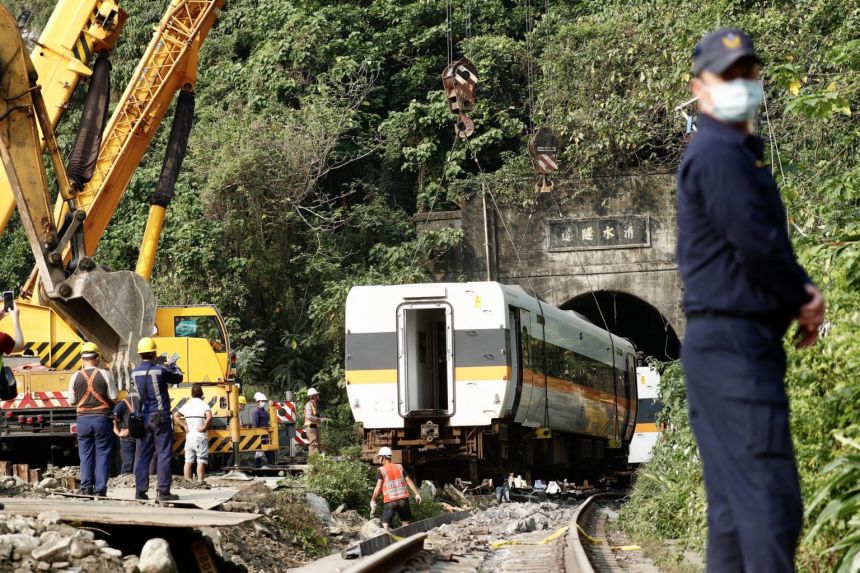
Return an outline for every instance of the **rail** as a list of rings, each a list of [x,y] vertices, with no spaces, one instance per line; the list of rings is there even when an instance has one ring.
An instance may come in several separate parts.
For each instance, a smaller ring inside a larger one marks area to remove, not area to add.
[[[344,573],[387,573],[395,570],[423,549],[423,543],[428,533],[422,532],[396,542],[355,564],[344,571]]]
[[[590,496],[577,509],[572,518],[570,527],[567,532],[565,553],[564,557],[564,573],[596,573],[594,568],[582,542],[583,536],[590,537],[585,529],[585,524],[599,501],[606,499],[617,499],[623,497],[623,494],[615,493],[601,493]]]

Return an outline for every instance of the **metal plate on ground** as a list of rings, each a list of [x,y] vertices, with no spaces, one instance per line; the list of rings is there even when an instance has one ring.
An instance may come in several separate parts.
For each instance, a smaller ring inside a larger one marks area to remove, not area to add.
[[[155,493],[150,492],[150,500],[134,500],[135,492],[134,488],[113,488],[108,490],[107,496],[103,498],[77,493],[53,491],[50,495],[81,499],[87,499],[112,500],[142,504],[157,504],[162,506],[195,508],[202,509],[213,509],[230,500],[239,491],[233,488],[191,489],[173,489],[172,493],[178,495],[180,499],[163,502],[159,502]]]
[[[0,514],[17,514],[30,517],[34,517],[45,511],[57,511],[63,521],[76,521],[93,523],[171,527],[216,527],[236,525],[258,519],[260,514],[227,512],[198,509],[155,507],[146,505],[139,505],[132,508],[126,503],[114,500],[102,501],[82,501],[23,498],[0,498],[0,502],[4,507]]]
[[[461,520],[471,515],[471,510],[442,514],[435,517],[419,521],[366,540],[341,550],[341,555],[346,559],[352,559],[369,555],[381,550],[396,542],[398,538],[406,538],[427,531],[445,524]]]
[[[181,506],[190,506],[208,510],[213,509],[232,499],[239,489],[231,488],[189,489],[173,488],[170,491],[180,497],[178,500],[166,503]],[[124,500],[133,500],[135,493],[134,488],[114,488],[108,490],[108,499]],[[155,494],[151,492],[150,498],[155,500]]]

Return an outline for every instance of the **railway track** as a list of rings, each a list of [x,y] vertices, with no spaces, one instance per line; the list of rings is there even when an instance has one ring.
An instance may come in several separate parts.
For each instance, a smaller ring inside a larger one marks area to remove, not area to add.
[[[610,493],[593,495],[587,499],[578,507],[573,519],[576,528],[571,530],[568,540],[565,557],[565,573],[659,573],[659,569],[644,554],[640,547],[631,543],[625,535],[609,524],[616,517],[623,495]]]
[[[658,569],[610,523],[614,518],[623,496],[620,492],[594,495],[585,500],[567,500],[560,502],[531,502],[496,505],[477,510],[461,519],[435,527],[429,522],[419,522],[397,535],[392,536],[395,542],[359,560],[326,571],[342,573],[482,573],[486,572],[535,573],[602,573],[606,572],[659,573]],[[371,551],[376,543],[371,540],[367,549]]]

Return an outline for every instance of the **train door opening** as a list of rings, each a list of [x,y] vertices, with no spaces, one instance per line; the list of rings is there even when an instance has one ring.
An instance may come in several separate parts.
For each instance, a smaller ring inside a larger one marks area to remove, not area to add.
[[[447,305],[408,305],[400,307],[398,311],[398,376],[399,412],[403,417],[422,416],[448,416],[454,414],[453,334],[452,311]]]

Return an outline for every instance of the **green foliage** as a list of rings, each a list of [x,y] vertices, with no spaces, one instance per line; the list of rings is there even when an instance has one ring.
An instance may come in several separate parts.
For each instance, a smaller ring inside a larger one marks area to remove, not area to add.
[[[352,285],[428,281],[424,266],[462,240],[454,230],[415,236],[412,218],[417,212],[448,209],[488,188],[499,201],[527,210],[533,205],[533,170],[525,148],[531,125],[552,125],[563,142],[556,198],[562,203],[588,187],[592,175],[673,171],[682,153],[684,123],[672,109],[687,98],[691,52],[701,35],[719,26],[738,25],[751,33],[766,64],[763,74],[767,106],[758,123],[787,203],[792,233],[805,265],[828,296],[830,332],[813,352],[789,352],[788,390],[792,401],[792,425],[804,493],[809,500],[821,483],[824,468],[843,452],[831,436],[834,429],[846,429],[860,417],[856,374],[860,369],[860,222],[860,131],[856,111],[860,105],[860,6],[845,0],[753,3],[735,0],[555,1],[547,14],[535,5],[529,34],[524,4],[510,0],[472,2],[453,11],[454,57],[468,56],[480,70],[474,134],[468,144],[456,142],[439,75],[447,60],[445,5],[424,0],[346,2],[333,0],[229,0],[199,54],[196,122],[158,253],[153,284],[161,303],[215,303],[225,315],[243,383],[274,395],[315,385],[322,393],[322,411],[335,420],[322,430],[329,453],[349,450],[357,439],[343,388],[343,302]],[[633,532],[678,536],[694,548],[704,540],[704,498],[677,365],[669,365],[664,378],[667,435],[641,476],[625,514]],[[169,118],[157,133],[96,252],[96,260],[115,269],[134,268],[152,190],[159,175]],[[122,92],[168,2],[122,0],[129,17],[112,58],[114,96]],[[800,549],[799,564],[806,568],[834,565],[847,549],[838,544],[850,524],[826,519]],[[26,243],[14,220],[0,238],[0,284],[17,289],[32,268]],[[345,482],[319,486],[344,499],[350,491],[370,493],[357,462],[315,458],[314,463],[343,473]],[[33,13],[27,29],[35,34],[48,18],[54,0],[2,0],[16,14],[25,6]],[[71,144],[83,94],[79,89],[57,134],[65,153]],[[823,508],[845,493],[834,487],[816,507]],[[321,468],[312,479],[327,483]]]
[[[804,541],[812,542],[824,527],[834,527],[839,533],[839,540],[826,551],[841,554],[837,567],[837,573],[853,573],[860,562],[860,443],[857,439],[860,434],[860,426],[854,424],[845,432],[836,432],[834,436],[849,452],[830,463],[823,471],[826,480],[820,487],[806,509],[807,516],[818,514]]]
[[[423,483],[419,489],[422,499],[420,504],[417,503],[412,492],[410,492],[410,505],[413,517],[413,521],[418,521],[431,518],[441,514],[445,512],[440,502],[435,499],[433,495],[433,491],[428,483]]]
[[[689,424],[684,377],[680,363],[675,362],[664,366],[661,378],[659,396],[663,406],[656,422],[664,426],[662,438],[655,450],[653,458],[638,471],[636,483],[628,503],[621,508],[620,522],[627,531],[638,538],[648,540],[676,539],[681,540],[682,546],[700,550],[704,547],[706,506],[703,476],[695,439]]]
[[[333,509],[344,502],[348,508],[357,510],[366,515],[369,509],[370,498],[375,484],[373,468],[355,458],[337,458],[315,454],[309,457],[309,468],[305,475],[308,490],[324,497]]]
[[[276,514],[278,518],[278,522],[284,530],[290,534],[292,543],[300,548],[305,553],[312,556],[322,556],[326,554],[328,549],[328,538],[319,519],[306,504],[303,499],[296,499],[288,494],[277,493],[276,498]]]

